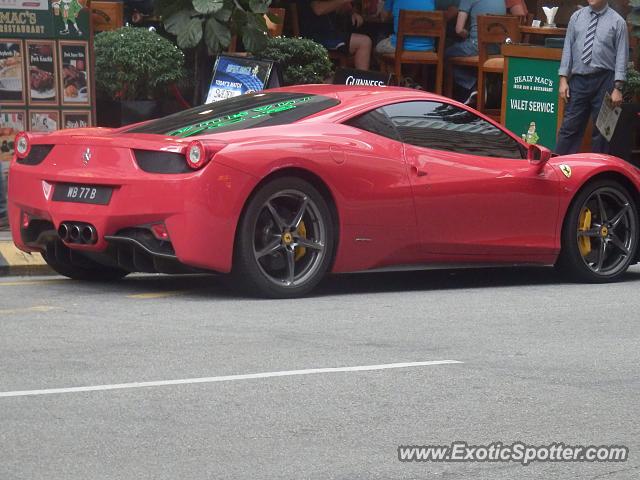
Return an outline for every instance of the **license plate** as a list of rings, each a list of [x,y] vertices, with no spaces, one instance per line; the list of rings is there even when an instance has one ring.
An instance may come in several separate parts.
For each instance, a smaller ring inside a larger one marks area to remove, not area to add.
[[[53,196],[53,200],[56,201],[82,203],[106,205],[109,203],[112,193],[112,188],[110,187],[72,184],[58,184],[55,188]]]

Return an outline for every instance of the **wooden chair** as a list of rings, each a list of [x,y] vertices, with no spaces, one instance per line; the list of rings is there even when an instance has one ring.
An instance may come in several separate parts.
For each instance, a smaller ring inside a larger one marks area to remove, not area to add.
[[[435,65],[436,69],[435,93],[442,94],[444,70],[444,58],[446,25],[443,11],[423,11],[401,10],[398,21],[398,30],[396,34],[396,50],[394,54],[385,54],[381,56],[381,61],[392,66],[398,85],[402,77],[402,65],[408,64]],[[412,51],[404,50],[404,41],[406,36],[432,37],[434,41],[434,51]]]
[[[294,2],[290,2],[288,5],[288,12],[290,20],[291,32],[293,37],[300,37],[299,17],[297,4]]]
[[[519,26],[522,21],[522,17],[512,16],[485,15],[477,17],[478,27],[478,47],[479,55],[466,57],[451,57],[447,59],[446,85],[445,96],[452,97],[453,91],[453,70],[455,66],[478,68],[478,110],[484,109],[485,100],[484,89],[484,73],[502,73],[504,69],[504,58],[500,55],[489,55],[488,46],[492,43],[503,44],[508,36],[515,43],[519,42],[521,37]]]
[[[519,17],[513,16],[481,15],[477,17],[478,29],[478,100],[477,109],[482,112],[496,114],[496,112],[487,112],[485,108],[485,75],[491,73],[503,74],[504,70],[504,57],[500,54],[491,54],[489,51],[492,45],[498,44],[498,48],[502,44],[509,38],[514,43],[520,43]]]

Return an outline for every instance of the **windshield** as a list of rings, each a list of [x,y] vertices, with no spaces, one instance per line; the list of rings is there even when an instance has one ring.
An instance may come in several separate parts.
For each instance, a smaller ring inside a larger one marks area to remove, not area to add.
[[[329,97],[297,93],[252,93],[208,104],[181,112],[126,130],[126,133],[142,133],[166,135],[184,138],[251,128],[289,124],[339,104],[338,100]]]

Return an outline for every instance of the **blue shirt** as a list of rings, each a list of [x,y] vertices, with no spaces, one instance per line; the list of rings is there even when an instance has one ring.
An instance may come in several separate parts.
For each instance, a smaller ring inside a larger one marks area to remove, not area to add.
[[[394,33],[391,37],[391,43],[395,48],[396,44],[396,34],[398,30],[398,26],[400,10],[431,11],[435,11],[435,0],[385,0],[384,10],[392,13],[394,21]],[[404,36],[404,49],[410,51],[424,51],[433,50],[434,46],[434,42],[432,38],[428,37],[412,36]]]
[[[586,33],[592,17],[591,12],[591,7],[584,7],[577,11],[571,16],[566,35],[559,75],[564,76],[569,76],[573,74],[587,75],[603,70],[615,71],[615,81],[625,81],[629,51],[627,27],[625,20],[608,5],[597,14],[601,14],[597,24],[592,50],[592,60],[587,66],[581,61],[584,48]]]
[[[477,32],[477,16],[490,14],[499,15],[505,15],[506,11],[505,0],[461,0],[459,10],[468,13],[470,26],[469,31],[469,39],[477,44],[478,35]]]

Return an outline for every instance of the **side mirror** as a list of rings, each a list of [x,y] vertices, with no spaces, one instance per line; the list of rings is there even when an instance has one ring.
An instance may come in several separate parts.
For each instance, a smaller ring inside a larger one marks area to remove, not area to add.
[[[544,146],[533,144],[528,145],[527,158],[531,164],[541,166],[548,162],[551,157],[552,153],[549,149]]]

